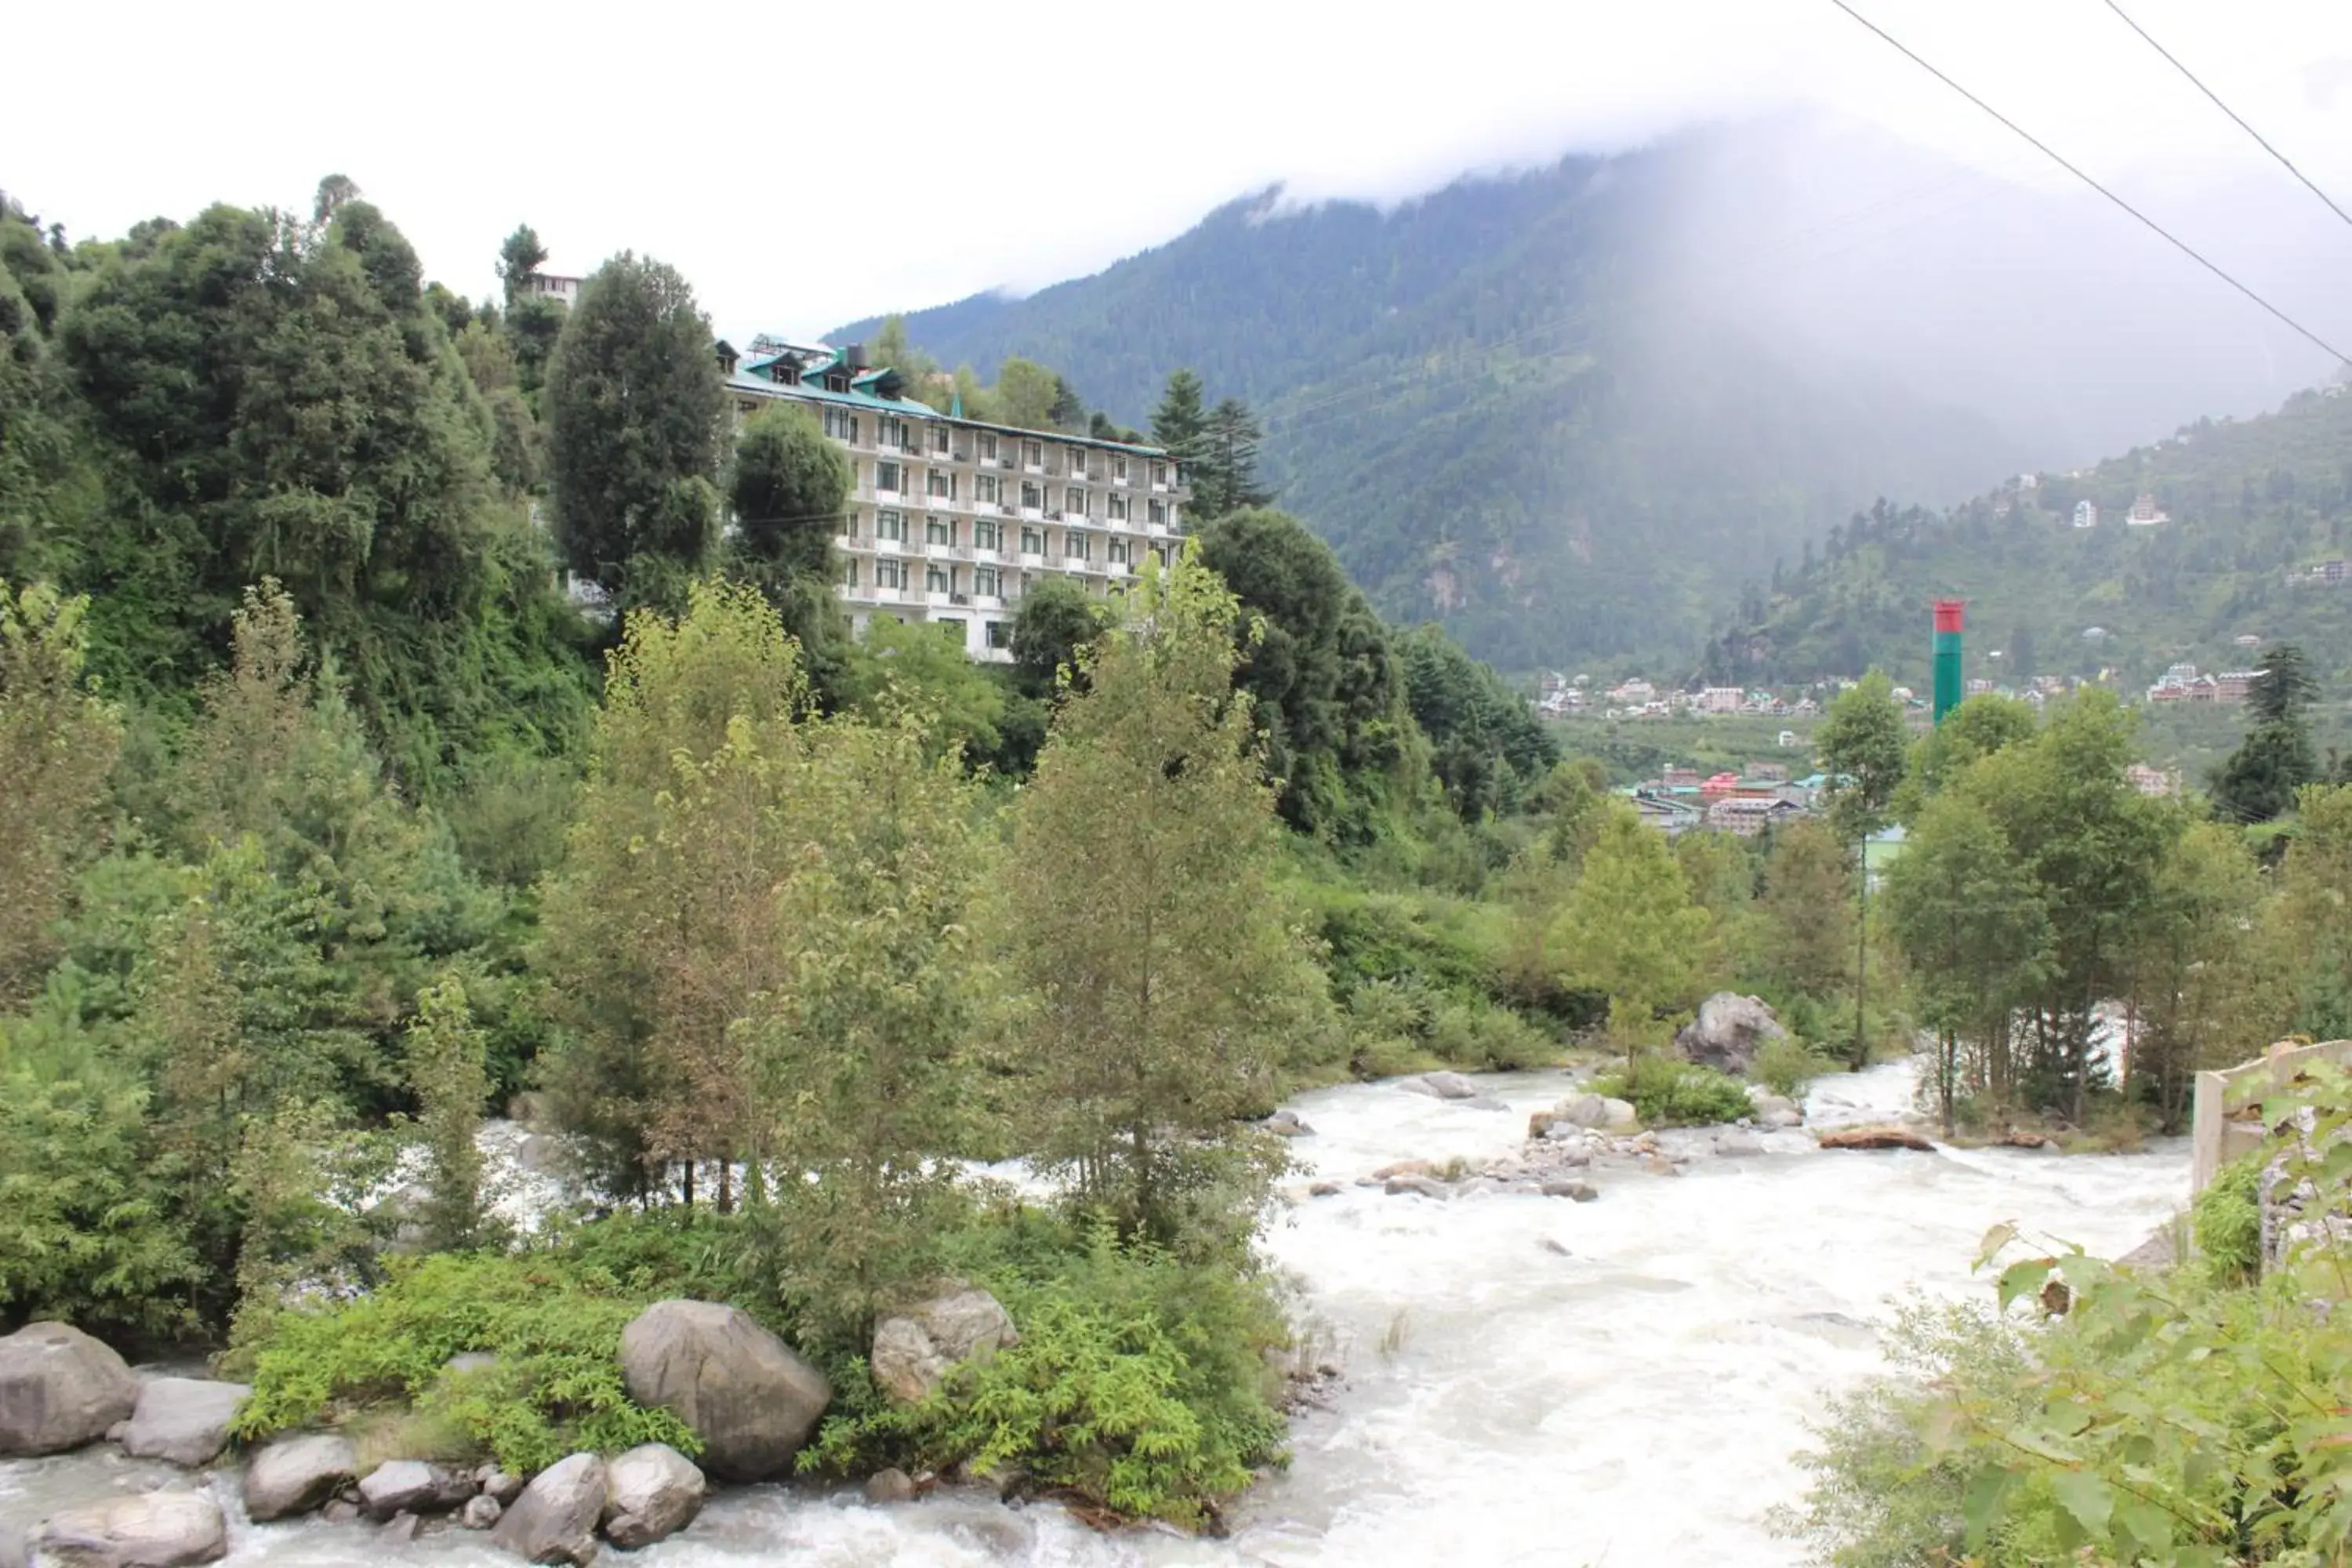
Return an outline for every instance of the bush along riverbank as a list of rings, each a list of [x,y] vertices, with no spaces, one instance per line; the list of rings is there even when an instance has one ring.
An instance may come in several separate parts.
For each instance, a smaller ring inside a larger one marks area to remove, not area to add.
[[[2109,1263],[2061,1245],[2034,1246],[2004,1225],[1988,1236],[1978,1265],[1998,1279],[1990,1300],[1947,1306],[1915,1302],[1898,1317],[1889,1345],[1897,1373],[1833,1402],[1806,1462],[1815,1479],[1807,1498],[1780,1522],[1836,1568],[1964,1561],[1997,1568],[2068,1562],[2304,1565],[2339,1562],[2352,1543],[2352,1423],[2343,1399],[2352,1382],[2352,1078],[2321,1068],[2263,1104],[2269,1144],[2200,1194],[2184,1227],[2194,1254],[2171,1267]]]

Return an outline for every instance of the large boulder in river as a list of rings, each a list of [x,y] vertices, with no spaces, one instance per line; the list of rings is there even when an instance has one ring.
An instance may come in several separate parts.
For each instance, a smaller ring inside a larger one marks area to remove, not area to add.
[[[906,1312],[887,1317],[877,1326],[869,1365],[877,1383],[894,1398],[912,1404],[930,1394],[954,1365],[1017,1343],[1020,1337],[1004,1308],[990,1291],[960,1284],[931,1297]]]
[[[35,1561],[53,1568],[177,1568],[216,1561],[226,1555],[227,1544],[223,1511],[211,1496],[203,1492],[165,1490],[113,1499],[54,1513],[34,1533],[31,1542]]]
[[[717,1303],[673,1299],[651,1305],[627,1326],[621,1338],[619,1356],[625,1389],[639,1405],[667,1409],[684,1422],[703,1444],[702,1464],[709,1473],[726,1481],[754,1482],[787,1473],[833,1396],[828,1379],[740,1309]]]
[[[121,1356],[104,1343],[62,1322],[37,1322],[0,1339],[0,1457],[40,1455],[64,1451],[99,1439],[132,1415],[139,1396],[139,1383]]]
[[[601,1516],[605,1535],[615,1545],[631,1551],[661,1541],[688,1525],[700,1510],[708,1488],[702,1472],[686,1457],[667,1445],[653,1442],[628,1450],[606,1461],[606,1495]]]
[[[378,1467],[360,1481],[359,1489],[363,1509],[374,1519],[388,1521],[403,1513],[416,1515],[443,1513],[457,1510],[480,1491],[480,1486],[473,1475],[412,1459],[393,1459]]]
[[[595,1532],[608,1496],[604,1462],[594,1454],[580,1453],[567,1457],[534,1478],[513,1504],[503,1511],[490,1536],[495,1544],[533,1563],[586,1565],[597,1552]]]
[[[353,1479],[357,1466],[354,1449],[349,1439],[331,1435],[310,1435],[280,1439],[265,1447],[249,1461],[242,1486],[247,1513],[255,1521],[261,1522],[316,1510]]]
[[[1469,1100],[1477,1097],[1479,1090],[1475,1082],[1464,1075],[1451,1071],[1435,1071],[1403,1079],[1399,1087],[1443,1100]]]
[[[1756,1054],[1767,1041],[1788,1038],[1787,1032],[1779,1023],[1772,1008],[1758,998],[1723,991],[1705,999],[1693,1020],[1677,1033],[1675,1043],[1678,1051],[1688,1062],[1742,1077],[1748,1071]]]
[[[148,1380],[140,1386],[135,1409],[119,1438],[125,1453],[132,1457],[160,1458],[194,1468],[211,1463],[227,1445],[231,1421],[250,1390],[247,1384],[191,1378],[160,1377]]]

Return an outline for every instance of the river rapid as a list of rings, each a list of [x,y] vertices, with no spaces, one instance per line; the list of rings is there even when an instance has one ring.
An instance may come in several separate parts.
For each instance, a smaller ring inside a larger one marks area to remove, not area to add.
[[[1873,1324],[1897,1293],[1989,1291],[1968,1268],[1983,1230],[2004,1218],[2111,1255],[2135,1246],[2187,1199],[2189,1152],[2178,1141],[2127,1156],[2071,1156],[2010,1149],[1914,1153],[1821,1152],[1802,1134],[1774,1135],[1764,1155],[1695,1158],[1680,1176],[1601,1170],[1596,1203],[1496,1193],[1438,1201],[1352,1184],[1376,1167],[1404,1157],[1488,1159],[1517,1149],[1528,1113],[1569,1092],[1567,1074],[1528,1072],[1478,1080],[1507,1110],[1436,1100],[1389,1084],[1343,1086],[1303,1096],[1293,1106],[1315,1131],[1293,1143],[1308,1178],[1340,1182],[1340,1193],[1286,1206],[1266,1244],[1295,1281],[1313,1345],[1343,1376],[1293,1424],[1293,1462],[1234,1507],[1226,1540],[1188,1540],[1160,1531],[1095,1533],[1050,1505],[1007,1508],[969,1492],[873,1509],[856,1495],[772,1486],[721,1493],[686,1534],[630,1557],[648,1568],[1090,1568],[1250,1564],[1292,1568],[1801,1563],[1801,1553],[1766,1531],[1766,1511],[1802,1490],[1792,1458],[1823,1398],[1880,1366]],[[0,1517],[26,1527],[55,1509],[172,1474],[105,1450],[0,1465]],[[225,1478],[235,1567],[378,1568],[388,1554],[367,1525],[246,1523]],[[1914,1069],[1907,1062],[1818,1080],[1807,1100],[1815,1125],[1872,1119],[1909,1106]],[[453,1531],[422,1539],[396,1555],[455,1568],[510,1568],[481,1536]]]

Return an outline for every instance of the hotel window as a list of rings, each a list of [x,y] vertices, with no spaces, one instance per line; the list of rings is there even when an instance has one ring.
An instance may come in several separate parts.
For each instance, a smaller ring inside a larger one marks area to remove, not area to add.
[[[843,585],[855,590],[859,585],[859,562],[855,556],[844,560],[841,581]]]
[[[1129,460],[1124,457],[1116,457],[1112,459],[1111,469],[1114,481],[1124,485],[1129,479]]]
[[[932,426],[930,433],[930,448],[933,453],[943,456],[950,452],[950,436],[949,427],[943,424]]]
[[[1032,510],[1044,510],[1044,488],[1033,482],[1025,480],[1020,486],[1020,504],[1023,508]]]
[[[876,539],[904,542],[906,536],[905,516],[898,510],[884,510],[877,512],[875,534]]]
[[[1020,531],[1020,553],[1042,556],[1045,549],[1043,530],[1024,526]]]
[[[1107,553],[1108,559],[1111,563],[1124,565],[1129,563],[1129,547],[1128,540],[1114,537],[1108,541]]]
[[[878,491],[896,492],[902,490],[902,465],[895,461],[882,460],[876,463],[876,487]]]
[[[926,542],[930,544],[951,545],[954,542],[952,523],[947,519],[936,516],[928,516],[926,521]]]
[[[973,590],[976,595],[986,596],[995,596],[999,592],[999,575],[995,567],[981,566],[974,569],[973,579]]]
[[[1163,487],[1167,483],[1168,468],[1165,463],[1154,460],[1150,466],[1150,482],[1154,488]]]
[[[998,437],[994,433],[983,432],[978,437],[980,458],[982,462],[994,462],[998,456]]]
[[[1070,478],[1082,479],[1089,478],[1088,466],[1089,454],[1084,448],[1070,448],[1067,453],[1068,464],[1066,471]]]
[[[999,503],[1001,497],[1001,481],[996,475],[983,474],[975,477],[976,498],[978,501],[992,506]]]
[[[1083,488],[1070,487],[1065,491],[1065,510],[1069,514],[1083,518],[1088,515],[1088,494]]]
[[[1108,497],[1108,514],[1110,521],[1123,522],[1129,520],[1129,498],[1122,494],[1113,493]]]
[[[1147,522],[1155,525],[1164,525],[1167,521],[1167,507],[1164,501],[1155,499],[1149,501]]]
[[[1002,526],[993,521],[982,520],[974,522],[974,543],[978,549],[992,551],[1002,548]]]
[[[906,422],[896,416],[886,416],[879,418],[877,433],[879,443],[885,447],[902,447],[908,446]]]
[[[877,588],[894,589],[903,587],[905,579],[905,563],[896,559],[883,558],[875,562],[875,580]]]
[[[945,470],[933,468],[928,472],[926,481],[927,494],[934,498],[951,499],[953,495],[953,476]]]
[[[1043,443],[1035,440],[1025,440],[1022,443],[1023,450],[1023,459],[1025,466],[1032,468],[1043,468]]]
[[[931,593],[950,593],[950,577],[946,569],[937,564],[928,564],[925,573],[925,590]]]
[[[855,444],[858,437],[858,422],[856,416],[843,409],[828,406],[824,409],[824,429],[827,437]]]
[[[1006,622],[992,620],[984,623],[985,646],[992,649],[1002,649],[1010,646],[1010,636]]]
[[[1073,531],[1064,533],[1066,557],[1083,561],[1090,559],[1090,537],[1083,532]]]

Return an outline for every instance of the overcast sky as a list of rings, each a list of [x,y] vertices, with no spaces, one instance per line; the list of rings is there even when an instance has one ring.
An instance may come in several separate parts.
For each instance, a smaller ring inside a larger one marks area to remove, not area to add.
[[[392,7],[131,0],[100,10],[63,4],[20,7],[7,28],[13,64],[0,99],[0,184],[29,208],[80,235],[113,235],[147,215],[185,217],[211,200],[305,207],[320,174],[348,174],[416,243],[430,274],[476,296],[491,292],[498,240],[527,219],[568,270],[631,247],[679,266],[723,331],[813,333],[865,314],[1080,275],[1180,232],[1218,202],[1279,180],[1302,197],[1406,198],[1461,174],[1633,145],[1695,121],[1811,102],[2016,177],[2056,178],[1990,122],[1823,0],[1578,0],[1477,5],[1192,0],[1181,5],[900,4],[411,5]],[[2083,164],[2162,199],[2247,171],[2260,152],[2095,0],[1854,0],[1861,10]],[[2352,209],[2352,0],[2122,0],[2137,19]],[[2310,201],[2273,169],[2284,199]]]

